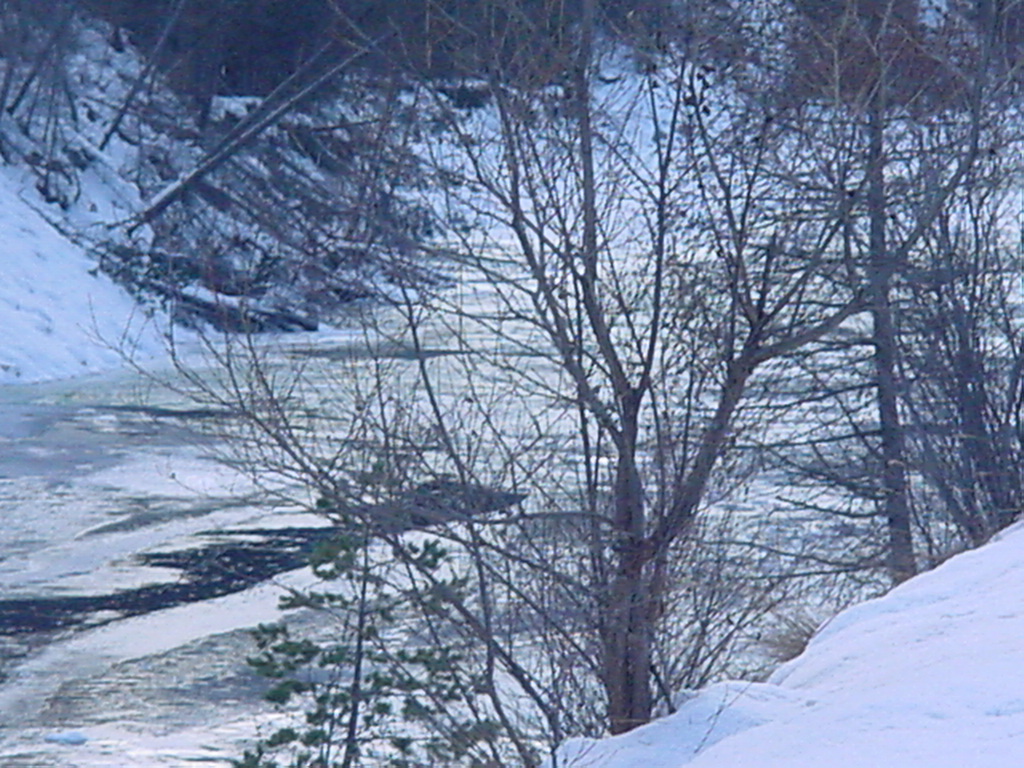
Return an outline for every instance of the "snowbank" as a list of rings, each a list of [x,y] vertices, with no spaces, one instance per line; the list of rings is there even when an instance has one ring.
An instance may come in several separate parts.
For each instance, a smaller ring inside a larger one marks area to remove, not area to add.
[[[878,598],[843,612],[819,631],[803,655],[782,667],[764,684],[730,682],[709,687],[688,700],[676,713],[630,733],[598,741],[577,739],[562,747],[560,765],[575,768],[675,768],[682,765],[697,768],[875,768],[888,765],[897,768],[1001,768],[1020,764],[1024,747],[1024,529],[1019,523],[987,546],[959,556]]]
[[[163,351],[160,336],[131,297],[95,268],[96,264],[81,249],[58,232],[15,191],[18,183],[11,175],[0,173],[0,328],[4,329],[0,343],[0,384],[23,383],[76,376],[118,366],[123,361],[119,350],[146,357]]]

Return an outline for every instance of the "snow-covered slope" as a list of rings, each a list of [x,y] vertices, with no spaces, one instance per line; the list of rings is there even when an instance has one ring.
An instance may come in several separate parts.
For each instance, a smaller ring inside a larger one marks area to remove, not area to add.
[[[30,382],[74,376],[120,365],[122,351],[148,355],[163,349],[158,335],[133,299],[97,269],[94,260],[55,229],[19,195],[20,180],[15,172],[0,173],[0,379],[0,384]],[[32,190],[25,193],[29,200],[36,193]]]
[[[600,741],[577,740],[565,745],[559,765],[577,768],[748,768],[1005,768],[1024,764],[1024,525],[1017,524],[985,547],[963,554],[879,597],[843,612],[821,629],[802,656],[783,666],[764,684],[731,682],[711,686],[686,701],[676,713],[630,733]]]

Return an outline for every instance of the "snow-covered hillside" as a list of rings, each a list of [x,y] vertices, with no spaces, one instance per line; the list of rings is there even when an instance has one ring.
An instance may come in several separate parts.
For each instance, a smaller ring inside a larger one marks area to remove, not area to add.
[[[147,356],[163,349],[159,334],[132,298],[96,268],[95,260],[51,226],[26,200],[38,196],[30,185],[23,198],[18,189],[28,183],[8,168],[0,176],[0,325],[3,329],[3,340],[0,344],[0,384],[23,383],[74,376],[120,365],[123,352]]]
[[[1005,768],[1022,764],[1024,750],[1024,525],[1018,523],[986,546],[960,555],[880,597],[842,612],[819,631],[803,655],[780,668],[765,684],[729,682],[711,686],[682,702],[678,712],[621,736],[598,741],[576,740],[563,747],[561,765],[576,768],[751,768]]]

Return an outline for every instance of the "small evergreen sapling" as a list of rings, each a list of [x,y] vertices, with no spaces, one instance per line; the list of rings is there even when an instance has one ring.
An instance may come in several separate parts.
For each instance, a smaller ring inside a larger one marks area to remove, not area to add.
[[[463,588],[459,577],[451,575],[450,554],[434,540],[380,542],[367,535],[347,534],[321,544],[311,557],[313,570],[329,589],[287,596],[282,608],[311,608],[330,618],[327,631],[297,638],[286,622],[261,626],[253,632],[258,652],[248,661],[254,670],[272,683],[264,697],[285,711],[302,713],[294,723],[279,728],[234,762],[235,768],[350,768],[369,763],[404,768],[424,764],[484,765],[475,754],[498,737],[498,727],[474,705],[476,685],[465,673],[463,650],[456,642],[445,642],[430,622],[437,611],[437,590],[450,594]],[[427,573],[435,595],[423,589],[419,577]]]

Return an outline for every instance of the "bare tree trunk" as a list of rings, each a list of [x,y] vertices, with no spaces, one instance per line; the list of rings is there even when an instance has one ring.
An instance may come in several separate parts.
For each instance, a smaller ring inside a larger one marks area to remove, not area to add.
[[[609,704],[608,714],[611,733],[622,733],[650,720],[652,705],[651,679],[655,595],[646,573],[650,558],[644,545],[645,519],[643,488],[637,466],[637,429],[639,396],[624,407],[625,426],[620,445],[614,488],[613,530],[616,567],[608,592],[608,603],[606,607],[603,669]]]
[[[583,270],[580,279],[584,309],[610,371],[620,423],[615,439],[617,455],[611,513],[615,567],[606,595],[603,638],[603,680],[609,702],[608,717],[611,733],[622,733],[650,720],[652,706],[651,662],[653,637],[652,597],[645,575],[647,561],[643,546],[646,530],[643,484],[637,465],[640,410],[648,388],[644,380],[633,386],[614,346],[598,296],[598,219],[593,126],[591,122],[590,82],[596,14],[596,0],[583,0],[581,32],[574,77],[574,84],[582,175],[583,231]]]
[[[912,537],[911,510],[906,470],[905,438],[899,411],[898,343],[891,303],[891,281],[896,267],[888,250],[886,238],[885,143],[886,76],[884,72],[879,75],[871,101],[868,126],[867,204],[869,221],[868,294],[873,324],[872,339],[874,345],[875,379],[882,458],[883,510],[888,529],[888,565],[893,579],[900,582],[913,575],[916,569]]]

